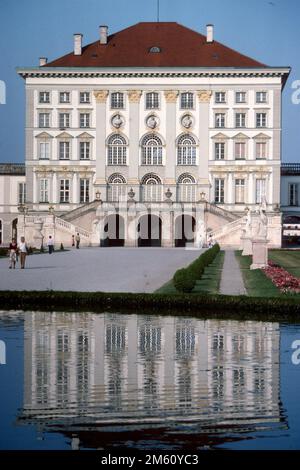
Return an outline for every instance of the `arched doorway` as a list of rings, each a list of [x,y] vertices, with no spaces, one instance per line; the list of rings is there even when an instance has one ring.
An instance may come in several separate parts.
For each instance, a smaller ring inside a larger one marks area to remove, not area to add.
[[[187,243],[193,243],[195,238],[195,228],[196,222],[193,216],[186,214],[177,217],[175,221],[175,247],[185,247]]]
[[[123,217],[118,214],[112,214],[107,217],[106,222],[104,226],[104,236],[101,241],[100,246],[113,247],[124,246],[125,240],[125,228],[124,221]]]
[[[157,216],[152,214],[147,214],[140,217],[137,229],[138,231],[138,247],[161,247],[162,231],[162,223],[161,218]]]

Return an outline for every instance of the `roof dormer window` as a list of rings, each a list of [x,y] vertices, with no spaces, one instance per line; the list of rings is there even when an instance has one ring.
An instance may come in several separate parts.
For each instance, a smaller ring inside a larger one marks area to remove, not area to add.
[[[161,52],[161,48],[158,46],[152,46],[149,50],[150,53],[159,53]]]

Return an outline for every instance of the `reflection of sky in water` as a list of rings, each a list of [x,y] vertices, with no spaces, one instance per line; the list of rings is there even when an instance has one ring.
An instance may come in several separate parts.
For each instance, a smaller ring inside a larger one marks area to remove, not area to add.
[[[147,441],[149,446],[165,448],[185,446],[188,441],[193,447],[220,446],[231,448],[300,448],[300,411],[298,401],[300,390],[300,366],[294,366],[291,361],[291,343],[300,337],[300,325],[280,325],[276,323],[200,320],[191,318],[103,314],[26,313],[25,317],[12,312],[9,316],[1,313],[0,328],[0,339],[7,343],[7,366],[0,366],[0,448],[53,449],[69,448],[73,436],[73,446],[79,437],[82,447],[93,447],[119,445],[130,437],[132,446],[141,446],[140,441]]]

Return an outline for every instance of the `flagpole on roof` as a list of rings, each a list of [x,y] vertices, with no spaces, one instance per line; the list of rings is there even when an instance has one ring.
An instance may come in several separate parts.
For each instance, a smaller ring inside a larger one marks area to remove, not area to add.
[[[160,5],[159,0],[157,0],[157,22],[159,22],[159,13]]]

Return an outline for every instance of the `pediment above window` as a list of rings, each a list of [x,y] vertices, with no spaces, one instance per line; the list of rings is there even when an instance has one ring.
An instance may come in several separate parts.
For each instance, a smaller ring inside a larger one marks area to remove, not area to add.
[[[35,137],[40,139],[44,139],[53,138],[53,136],[46,132],[42,132],[37,135]]]
[[[86,132],[82,132],[81,134],[76,137],[79,139],[93,139],[94,137],[90,134]]]
[[[241,133],[239,133],[234,136],[233,135],[233,139],[240,140],[250,139],[248,138],[250,137],[245,134],[240,132]]]
[[[272,138],[268,135],[263,133],[258,133],[260,134],[255,135],[253,138],[257,140],[267,140]]]
[[[74,137],[70,134],[66,132],[63,132],[58,135],[56,137],[60,139],[70,139]]]
[[[228,139],[229,137],[222,133],[219,133],[211,137],[212,139],[217,140],[221,140]]]

